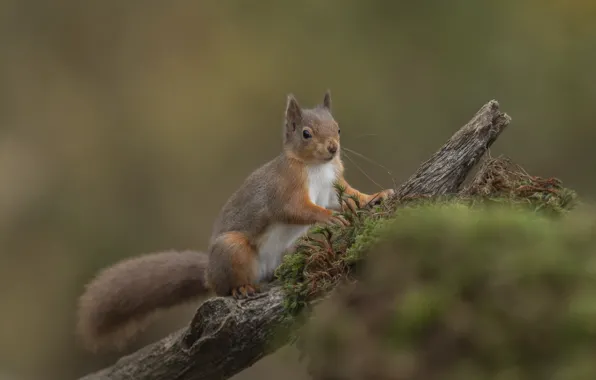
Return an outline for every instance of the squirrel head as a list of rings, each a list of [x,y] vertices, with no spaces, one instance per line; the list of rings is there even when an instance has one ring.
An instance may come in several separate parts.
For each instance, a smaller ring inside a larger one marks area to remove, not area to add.
[[[331,111],[331,96],[328,90],[324,96],[323,103],[311,109],[303,109],[292,94],[288,95],[286,104],[284,128],[284,149],[286,153],[308,164],[317,164],[329,162],[339,155],[340,147],[340,129],[338,124],[333,117]]]

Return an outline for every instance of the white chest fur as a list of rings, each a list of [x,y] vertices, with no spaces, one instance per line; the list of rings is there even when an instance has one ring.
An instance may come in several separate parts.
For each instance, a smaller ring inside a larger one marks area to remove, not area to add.
[[[280,265],[284,253],[297,239],[307,232],[309,226],[286,224],[277,224],[271,226],[262,237],[258,246],[258,258],[257,279],[259,282],[271,276],[275,270]],[[329,208],[338,205],[337,197],[334,185],[337,175],[335,165],[331,163],[309,167],[307,170],[309,196],[312,202],[322,207]]]
[[[309,196],[312,202],[322,207],[326,208],[335,206],[337,203],[337,197],[334,185],[337,175],[335,165],[331,163],[308,167],[308,178]]]

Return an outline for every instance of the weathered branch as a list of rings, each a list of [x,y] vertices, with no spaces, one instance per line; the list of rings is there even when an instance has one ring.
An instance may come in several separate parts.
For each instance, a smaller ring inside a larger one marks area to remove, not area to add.
[[[416,172],[396,191],[399,197],[414,195],[442,195],[452,193],[456,193],[468,174],[509,123],[511,119],[507,114],[500,112],[498,101],[492,100],[483,106],[471,120],[448,140],[446,144],[427,161],[422,164]]]
[[[265,356],[273,352],[287,343],[289,339],[288,331],[294,323],[288,318],[283,306],[283,294],[281,288],[275,286],[255,299],[236,301],[231,298],[213,298],[201,304],[189,326],[116,362],[113,366],[84,377],[79,380],[123,380],[127,379],[142,380],[199,380],[226,379],[249,367]],[[499,135],[510,122],[509,116],[500,112],[498,103],[493,100],[483,106],[470,122],[463,127],[410,178],[398,190],[397,195],[401,197],[412,195],[439,195],[457,192],[469,172]]]
[[[232,298],[217,297],[204,302],[198,309],[188,328],[179,331],[128,356],[122,358],[113,366],[96,373],[85,376],[80,380],[116,380],[133,379],[137,380],[212,379],[226,379],[250,366],[263,357],[284,345],[286,340],[276,340],[277,335],[283,336],[284,330],[290,327],[292,322],[286,315],[283,306],[283,295],[280,287],[275,287],[257,297],[247,300],[236,301]]]

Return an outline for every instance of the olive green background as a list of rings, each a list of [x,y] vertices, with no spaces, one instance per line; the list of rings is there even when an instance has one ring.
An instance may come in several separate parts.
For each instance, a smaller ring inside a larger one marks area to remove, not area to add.
[[[348,179],[360,190],[371,192],[404,180],[487,101],[496,98],[514,121],[492,148],[492,155],[507,154],[533,174],[558,177],[588,200],[596,194],[594,109],[596,105],[596,5],[592,0],[505,0],[497,2],[471,0],[383,1],[330,0],[326,1],[147,1],[1,0],[0,13],[0,370],[21,379],[67,380],[113,362],[119,355],[92,355],[82,351],[73,333],[76,298],[95,271],[124,257],[166,249],[204,248],[219,207],[250,171],[280,152],[284,98],[291,91],[305,107],[321,102],[325,89],[331,88],[335,115],[342,128],[342,144],[379,163],[373,164],[352,153],[345,157]],[[289,350],[267,359],[237,379],[274,378],[282,370],[286,379],[304,379]],[[132,349],[183,325],[193,310],[192,305],[158,322]]]

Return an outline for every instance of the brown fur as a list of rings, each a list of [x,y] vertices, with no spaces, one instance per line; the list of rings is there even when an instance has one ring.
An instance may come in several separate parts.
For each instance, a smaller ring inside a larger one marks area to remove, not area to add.
[[[210,248],[211,264],[208,269],[207,276],[209,279],[209,284],[216,294],[221,295],[229,295],[236,289],[255,283],[254,270],[256,263],[257,254],[254,247],[250,243],[247,236],[240,232],[227,232],[218,236]],[[224,265],[214,266],[213,264],[221,262]]]
[[[282,153],[252,173],[224,205],[214,224],[209,246],[209,255],[171,252],[142,256],[124,261],[100,273],[87,287],[80,301],[79,314],[79,332],[89,347],[121,345],[143,326],[142,322],[156,310],[164,309],[208,293],[209,289],[221,296],[247,297],[257,291],[256,274],[259,256],[257,249],[268,229],[274,224],[309,225],[320,223],[347,223],[328,209],[314,204],[309,195],[307,170],[310,166],[330,162],[334,165],[338,181],[345,187],[348,194],[354,194],[365,204],[375,198],[382,199],[393,193],[390,189],[370,196],[352,188],[343,177],[344,168],[340,158],[340,128],[331,113],[331,96],[327,91],[322,104],[312,109],[302,109],[294,97],[289,95],[286,104]]]
[[[142,255],[131,259],[125,260],[103,270],[87,285],[84,293],[79,300],[77,331],[88,348],[95,350],[108,345],[121,348],[128,339],[141,330],[150,322],[152,313],[193,300],[208,293],[205,281],[205,271],[209,260],[206,254],[189,251],[178,252],[172,251]]]

